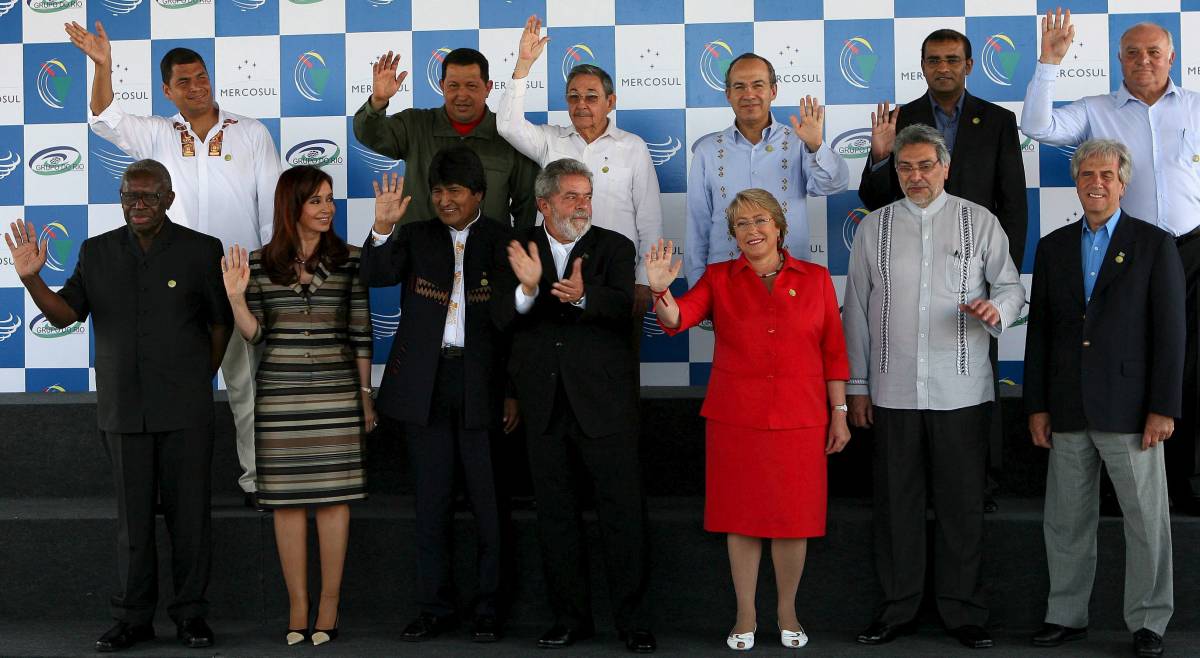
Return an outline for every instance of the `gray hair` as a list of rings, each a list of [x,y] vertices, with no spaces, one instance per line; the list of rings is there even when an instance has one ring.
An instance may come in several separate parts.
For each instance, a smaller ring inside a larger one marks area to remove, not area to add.
[[[1126,36],[1132,31],[1139,28],[1152,28],[1157,29],[1163,32],[1167,39],[1168,53],[1174,53],[1173,35],[1168,29],[1158,24],[1149,21],[1145,21],[1134,24],[1123,32],[1119,41],[1118,52],[1119,57],[1122,53],[1121,48]]]
[[[898,164],[899,154],[903,148],[916,144],[928,144],[934,146],[938,161],[943,165],[948,165],[950,161],[950,155],[944,139],[938,130],[925,124],[915,123],[904,128],[896,136],[892,153],[893,161]]]
[[[1073,180],[1077,179],[1080,167],[1088,158],[1097,157],[1107,160],[1116,159],[1118,164],[1118,177],[1121,183],[1127,184],[1132,177],[1132,159],[1129,149],[1123,144],[1114,140],[1098,139],[1094,139],[1083,142],[1078,147],[1072,157],[1070,164],[1070,174]]]
[[[601,82],[605,96],[610,96],[614,94],[614,85],[611,76],[600,67],[590,64],[580,64],[572,68],[567,76],[566,86],[569,90],[572,80],[579,75],[595,75]]]
[[[172,191],[172,183],[170,174],[166,167],[161,163],[152,159],[142,159],[129,165],[122,176],[121,181],[121,188],[124,189],[129,178],[136,176],[147,176],[151,177],[160,184],[164,191]]]
[[[585,164],[572,158],[564,158],[548,163],[537,176],[534,185],[535,198],[548,199],[559,191],[560,179],[565,176],[574,175],[585,176],[591,184],[593,178],[591,172]]]

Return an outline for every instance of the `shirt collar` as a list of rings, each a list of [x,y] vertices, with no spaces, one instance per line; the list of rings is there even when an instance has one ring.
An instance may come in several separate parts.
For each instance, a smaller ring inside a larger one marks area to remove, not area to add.
[[[1081,220],[1083,235],[1097,235],[1101,232],[1106,232],[1110,241],[1115,230],[1116,226],[1122,214],[1121,209],[1118,207],[1114,214],[1108,219],[1106,223],[1095,232],[1091,231],[1088,221],[1085,217]]]
[[[587,234],[587,231],[574,241],[567,243],[562,243],[552,236],[546,228],[544,222],[542,226],[546,234],[548,242],[552,249],[556,249],[565,250],[566,253],[569,253],[583,236]],[[590,223],[588,229],[590,231]]]
[[[910,212],[919,216],[925,213],[934,214],[940,211],[945,205],[950,195],[943,189],[941,193],[925,208],[921,208],[906,197],[899,202]]]
[[[785,247],[782,251],[784,259],[783,268],[793,270],[799,273],[804,273],[804,270],[799,260],[791,256]],[[742,270],[750,268],[749,261],[743,252],[734,262],[732,266],[735,275]]]
[[[927,92],[927,96],[931,104],[934,115],[940,114],[949,118],[956,119],[961,116],[966,94],[965,88],[955,105],[955,112],[954,117],[948,117],[934,98],[931,92]]]
[[[772,112],[770,124],[763,130],[760,143],[766,143],[775,135],[782,125],[774,119]],[[753,146],[738,129],[735,123],[725,130],[731,140],[744,142],[749,145]]]
[[[1117,101],[1118,106],[1123,106],[1129,101],[1143,102],[1138,99],[1133,97],[1123,81],[1118,89],[1114,94]],[[1169,96],[1178,94],[1179,89],[1175,84],[1173,80],[1169,76],[1167,88],[1162,97],[1163,98]]]
[[[452,239],[457,237],[460,233],[466,235],[474,224],[482,217],[482,210],[478,209],[475,218],[470,221],[463,229],[459,230],[451,226],[446,225],[450,232]]]
[[[213,103],[218,113],[218,118],[212,129],[210,129],[210,133],[214,135],[225,127],[223,124],[228,116],[224,110],[218,104]],[[202,140],[208,139],[209,135],[202,136],[198,135],[190,122],[183,116],[181,112],[177,112],[172,118],[172,121],[186,125],[191,132]]]
[[[614,132],[616,130],[615,121],[615,112],[610,112],[607,118],[607,124],[605,130],[593,142],[598,141],[605,137],[617,138]],[[570,123],[570,135],[578,135],[582,138],[578,130],[575,128],[573,123]]]

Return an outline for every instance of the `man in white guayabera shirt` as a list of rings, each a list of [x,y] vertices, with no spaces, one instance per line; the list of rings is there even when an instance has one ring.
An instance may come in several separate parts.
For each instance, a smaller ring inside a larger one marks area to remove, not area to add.
[[[862,644],[881,644],[913,629],[925,588],[927,478],[937,523],[934,568],[937,607],[949,632],[968,648],[993,646],[985,627],[989,615],[980,583],[988,412],[995,393],[988,344],[1016,319],[1026,297],[1003,229],[996,216],[981,206],[944,192],[951,159],[939,130],[915,123],[898,132],[892,155],[905,198],[874,211],[861,223],[853,241],[843,314],[851,372],[847,388],[851,424],[874,427],[874,561],[884,597],[871,624],[857,639]]]
[[[129,115],[114,100],[111,44],[99,20],[93,34],[74,21],[65,27],[71,41],[95,63],[89,117],[90,129],[136,159],[156,159],[169,169],[176,196],[171,215],[176,222],[220,239],[227,249],[236,243],[253,251],[271,239],[275,188],[281,168],[278,152],[267,128],[257,120],[224,111],[214,103],[207,67],[199,54],[183,47],[168,51],[160,63],[163,93],[180,111],[171,117]],[[257,363],[256,352],[234,331],[221,366],[236,428],[238,458],[244,474],[238,479],[249,506],[255,505],[254,398],[254,373]]]
[[[550,38],[540,36],[542,25],[537,16],[530,16],[521,37],[518,58],[512,77],[515,82],[506,89],[498,109],[497,130],[513,147],[543,167],[550,162],[564,158],[579,159],[593,172],[594,184],[592,203],[594,224],[617,232],[632,240],[636,248],[634,317],[640,334],[641,317],[648,309],[650,294],[641,255],[647,253],[662,235],[662,215],[658,181],[647,146],[641,137],[618,128],[610,117],[617,100],[610,74],[593,65],[578,65],[568,73],[566,97],[571,126],[534,125],[524,118],[525,79]]]

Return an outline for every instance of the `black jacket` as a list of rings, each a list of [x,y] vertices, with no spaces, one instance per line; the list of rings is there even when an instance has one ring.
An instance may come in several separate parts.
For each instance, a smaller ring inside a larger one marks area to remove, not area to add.
[[[1041,238],[1036,251],[1025,356],[1024,397],[1027,413],[1049,412],[1052,431],[1079,431],[1088,428],[1109,432],[1141,433],[1148,412],[1179,418],[1182,411],[1182,383],[1185,342],[1185,279],[1178,251],[1170,235],[1156,227],[1123,213],[1113,234],[1089,301],[1085,306],[1082,273],[1081,247],[1082,219]]]
[[[376,248],[369,235],[362,249],[361,276],[367,287],[384,287],[402,284],[401,314],[398,329],[386,364],[377,400],[378,412],[400,421],[426,425],[429,419],[454,273],[453,243],[447,226],[437,218],[398,226],[387,241]],[[464,257],[465,336],[464,353],[465,422],[468,429],[486,429],[499,419],[507,354],[507,339],[494,320],[494,299],[503,292],[497,286],[498,282],[510,279],[505,248],[512,235],[502,223],[483,216],[470,227]]]
[[[516,388],[528,435],[537,435],[547,429],[560,379],[572,410],[586,435],[595,437],[633,430],[638,426],[638,390],[629,318],[633,302],[635,249],[632,242],[622,235],[593,225],[574,247],[565,268],[568,276],[576,259],[581,258],[586,300],[585,309],[561,301],[551,294],[551,287],[558,279],[545,228],[538,226],[524,232],[520,244],[537,243],[543,272],[535,304],[526,315],[515,313],[515,277],[507,294],[501,294],[504,319],[513,326],[513,344],[508,370]]]
[[[945,187],[945,191],[983,206],[996,215],[1008,238],[1010,254],[1020,270],[1024,252],[1027,226],[1027,194],[1020,143],[1015,116],[1010,110],[965,93],[951,160],[950,175]],[[872,211],[905,197],[892,162],[874,171],[869,160],[863,172],[859,190],[860,200]],[[936,128],[930,97],[926,94],[901,107],[897,123],[897,131],[917,122]]]

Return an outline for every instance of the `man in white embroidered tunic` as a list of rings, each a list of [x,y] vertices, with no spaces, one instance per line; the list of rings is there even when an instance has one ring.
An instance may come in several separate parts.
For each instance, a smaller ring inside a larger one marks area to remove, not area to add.
[[[1016,318],[1026,299],[1018,271],[1010,257],[1007,238],[997,218],[984,207],[943,192],[950,165],[949,153],[938,130],[915,123],[898,133],[892,155],[906,198],[874,211],[861,223],[853,242],[843,315],[852,376],[847,388],[851,423],[874,428],[874,560],[884,596],[871,625],[857,638],[863,644],[883,644],[912,629],[923,594],[926,558],[925,533],[927,472],[938,526],[935,553],[936,604],[948,630],[967,647],[980,648],[993,646],[984,625],[989,617],[980,582],[987,409],[994,396],[988,343]]]

